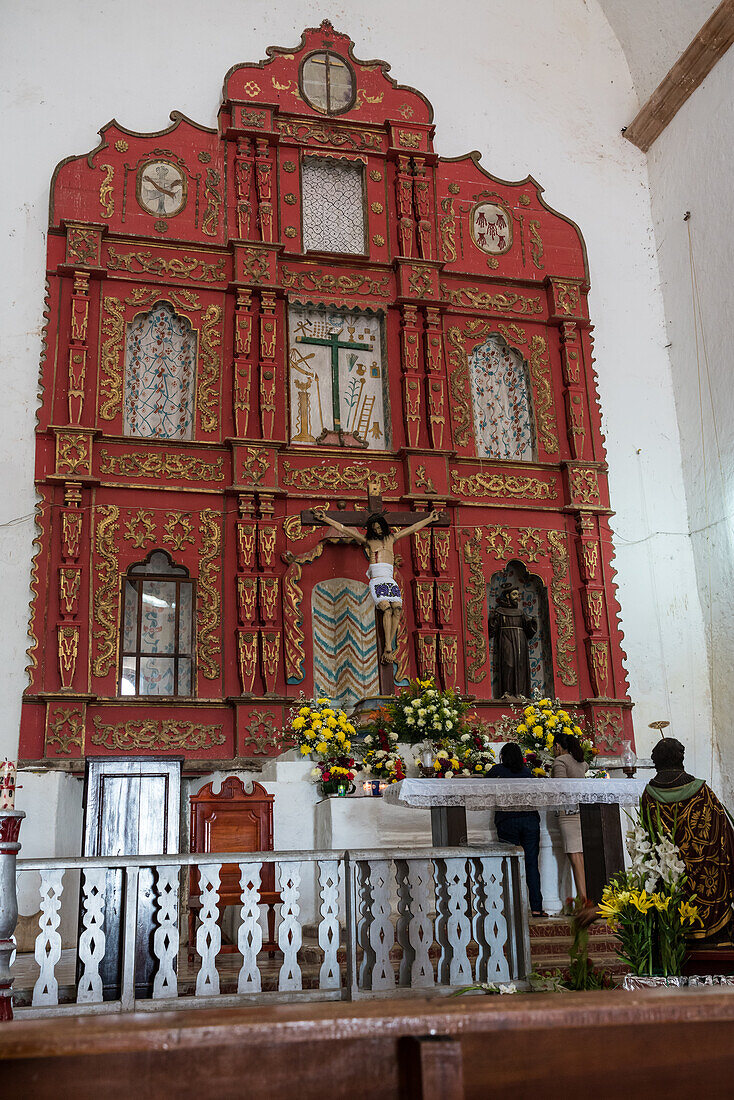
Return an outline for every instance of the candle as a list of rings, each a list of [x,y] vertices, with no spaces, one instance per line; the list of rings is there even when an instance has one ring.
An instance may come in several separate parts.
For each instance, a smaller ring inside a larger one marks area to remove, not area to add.
[[[10,810],[14,809],[16,767],[15,763],[6,758],[3,762],[0,768],[0,810]]]
[[[338,786],[338,797],[346,797],[346,788],[345,784],[341,783]]]

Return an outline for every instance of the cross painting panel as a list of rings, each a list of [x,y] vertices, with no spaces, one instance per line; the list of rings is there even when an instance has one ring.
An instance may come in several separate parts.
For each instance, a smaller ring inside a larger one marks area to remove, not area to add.
[[[381,316],[357,311],[342,312],[313,307],[291,306],[289,310],[289,381],[291,442],[301,444],[318,443],[383,450],[390,447],[387,389],[384,366]]]
[[[525,615],[537,621],[537,632],[528,641],[531,685],[532,692],[553,697],[554,692],[552,655],[547,594],[540,578],[530,574],[520,562],[510,561],[504,569],[493,574],[490,582],[487,586],[488,606],[490,610],[495,607],[504,587],[509,583],[516,586],[521,595],[520,606]],[[493,696],[498,698],[498,679],[495,664],[494,646],[490,642],[490,665]]]
[[[526,364],[518,352],[508,346],[500,336],[492,335],[482,344],[474,348],[469,357],[477,456],[512,460],[533,461],[535,457],[535,438],[530,386]]]

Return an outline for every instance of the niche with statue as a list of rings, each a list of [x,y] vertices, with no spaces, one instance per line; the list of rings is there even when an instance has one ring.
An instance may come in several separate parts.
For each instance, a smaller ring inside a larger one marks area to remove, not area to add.
[[[532,697],[535,692],[553,697],[554,693],[552,656],[547,590],[539,576],[530,573],[520,561],[512,560],[503,569],[494,573],[487,587],[492,694],[495,699],[504,698]]]

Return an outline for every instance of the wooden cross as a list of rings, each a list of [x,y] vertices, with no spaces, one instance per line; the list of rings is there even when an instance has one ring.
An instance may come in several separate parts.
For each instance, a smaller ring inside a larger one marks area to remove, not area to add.
[[[326,515],[345,525],[356,527],[365,527],[370,517],[382,516],[391,528],[410,526],[420,520],[428,517],[431,513],[414,511],[410,512],[387,512],[383,504],[379,483],[371,482],[368,486],[367,510],[349,511],[339,509],[333,512],[327,511]],[[379,626],[379,617],[377,617],[378,660],[380,691],[383,696],[391,696],[394,690],[393,665],[381,662],[385,641]],[[301,525],[321,526],[322,522],[310,509],[300,513]],[[448,513],[442,511],[433,526],[448,527],[450,523]]]
[[[351,511],[344,510],[326,511],[327,515],[345,525],[360,527],[365,527],[369,517],[382,516],[391,528],[410,526],[417,521],[427,517],[431,513],[415,511],[403,512],[387,512],[382,499],[379,483],[371,482],[368,486],[367,510]],[[300,513],[301,525],[322,526],[321,520],[317,518],[311,510],[305,510]],[[450,524],[448,512],[442,512],[439,519],[435,521],[434,526],[447,528]]]

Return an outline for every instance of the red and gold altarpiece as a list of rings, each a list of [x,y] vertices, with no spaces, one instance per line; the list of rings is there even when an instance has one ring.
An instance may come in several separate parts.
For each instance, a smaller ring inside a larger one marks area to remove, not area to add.
[[[376,675],[363,599],[365,560],[361,549],[301,520],[305,508],[364,508],[369,485],[380,491],[385,510],[446,510],[450,526],[427,528],[402,545],[397,572],[406,602],[394,680],[427,673],[476,697],[477,713],[491,724],[507,707],[492,697],[492,645],[487,622],[494,577],[524,576],[545,609],[545,689],[585,716],[603,749],[613,751],[632,733],[613,578],[608,491],[587,304],[589,280],[584,244],[576,224],[547,207],[533,178],[509,184],[485,172],[476,153],[444,160],[434,152],[432,110],[425,96],[392,80],[385,62],[356,60],[350,40],[324,23],[292,50],[270,48],[267,62],[236,66],[226,75],[217,130],[176,115],[166,131],[138,135],[111,121],[93,152],[61,162],[51,184],[45,345],[37,437],[37,534],[32,572],[30,684],[24,696],[20,755],[23,760],[78,768],[86,755],[182,755],[198,769],[279,754],[279,731],[289,700],[322,687],[341,651],[355,693]],[[338,633],[342,611],[364,634]]]

